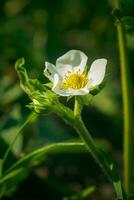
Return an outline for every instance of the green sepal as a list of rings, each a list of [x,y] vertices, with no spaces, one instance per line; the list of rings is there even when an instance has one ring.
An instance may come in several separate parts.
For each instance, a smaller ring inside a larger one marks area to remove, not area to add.
[[[81,106],[82,105],[85,106],[83,105],[89,106],[92,100],[93,96],[94,95],[88,94],[86,95],[82,95],[77,97],[78,100]]]
[[[37,113],[44,112],[44,111],[48,113],[49,112],[53,111],[53,106],[57,104],[58,102],[58,96],[56,94],[49,90],[45,91],[47,92],[43,92],[41,93],[37,91],[30,95],[30,97],[32,101],[28,106],[29,108],[33,110]]]
[[[69,96],[67,96],[67,102],[73,98],[73,96],[71,95]]]
[[[105,82],[104,80],[101,84],[95,87],[91,88],[89,94],[85,95],[78,96],[79,103],[84,106],[84,105],[89,106],[91,104],[93,97],[99,93],[104,87],[105,86]]]
[[[94,96],[96,95],[105,87],[106,81],[104,81],[99,85],[90,89],[90,94]]]
[[[50,83],[49,85],[47,84],[45,85],[39,82],[39,80],[35,79],[31,79],[29,78],[26,70],[23,66],[25,62],[24,58],[20,58],[22,59],[18,59],[15,65],[16,70],[20,79],[20,84],[22,89],[27,93],[29,97],[32,101],[28,106],[29,108],[37,113],[44,112],[49,112],[58,101],[58,95],[57,95],[47,88],[50,87]]]

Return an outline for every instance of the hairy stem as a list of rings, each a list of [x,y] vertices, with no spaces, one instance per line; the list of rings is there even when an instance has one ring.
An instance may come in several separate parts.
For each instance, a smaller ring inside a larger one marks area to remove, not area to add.
[[[115,190],[117,196],[119,200],[123,200],[123,189],[119,182],[119,178],[117,174],[115,179],[115,171],[113,171],[115,168],[115,166],[107,154],[106,154],[97,147],[89,132],[85,126],[81,118],[81,113],[83,105],[81,105],[81,103],[78,98],[75,98],[74,112],[72,109],[71,109],[65,106],[59,102],[59,104],[53,107],[53,112],[57,114],[68,124],[73,128],[74,128],[86,146],[87,149],[91,155],[95,160],[98,164],[108,179],[112,184]]]

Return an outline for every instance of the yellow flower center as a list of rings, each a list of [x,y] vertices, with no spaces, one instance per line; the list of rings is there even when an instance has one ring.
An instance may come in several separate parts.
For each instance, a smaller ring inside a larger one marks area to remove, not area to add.
[[[70,88],[75,89],[77,89],[84,88],[88,81],[88,79],[84,74],[80,74],[78,71],[77,73],[69,74],[69,76],[66,76],[63,83],[63,88],[66,89]]]

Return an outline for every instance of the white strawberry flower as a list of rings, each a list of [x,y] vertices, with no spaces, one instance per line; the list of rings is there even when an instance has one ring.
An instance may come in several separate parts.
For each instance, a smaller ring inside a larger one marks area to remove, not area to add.
[[[45,62],[45,66],[44,74],[53,84],[52,90],[56,93],[62,96],[68,96],[85,95],[89,93],[91,88],[93,88],[99,85],[103,80],[105,75],[107,60],[103,58],[102,59],[98,59],[93,62],[88,72],[86,74],[87,64],[87,57],[84,53],[79,50],[71,50],[65,54],[57,59],[56,62],[56,66],[48,62]]]

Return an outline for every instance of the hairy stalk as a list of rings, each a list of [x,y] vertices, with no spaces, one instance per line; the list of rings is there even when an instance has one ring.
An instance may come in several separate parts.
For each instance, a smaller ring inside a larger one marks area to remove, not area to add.
[[[133,140],[134,142],[133,138],[134,136],[132,132],[133,132],[133,121],[132,110],[133,110],[132,106],[131,83],[129,67],[128,60],[128,55],[126,45],[126,39],[123,25],[120,20],[118,20],[117,25],[117,31],[118,39],[119,51],[120,59],[121,77],[122,92],[123,104],[123,108],[124,128],[124,178],[125,190],[128,195],[129,195],[132,193],[134,193],[133,186],[134,178],[133,165],[134,161],[133,150],[134,150],[133,145],[134,145]],[[120,8],[120,0],[115,0],[115,8],[119,10]]]
[[[2,162],[1,171],[1,176],[2,176],[4,164],[9,154],[9,153],[11,150],[17,138],[25,126],[33,119],[38,115],[34,113],[31,113],[28,117],[26,121],[21,125],[15,136],[11,142],[7,150],[4,155]]]

